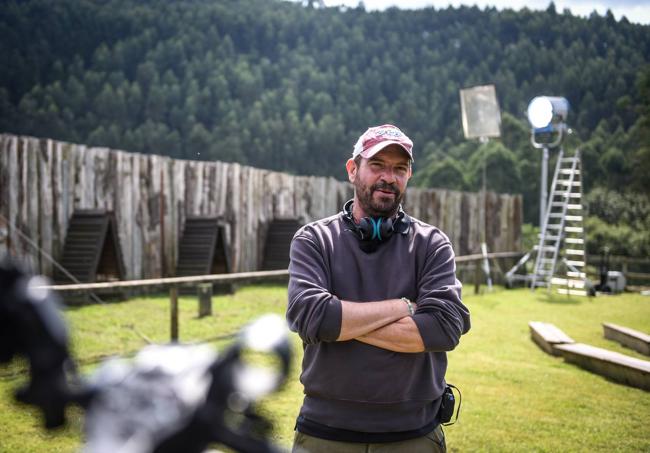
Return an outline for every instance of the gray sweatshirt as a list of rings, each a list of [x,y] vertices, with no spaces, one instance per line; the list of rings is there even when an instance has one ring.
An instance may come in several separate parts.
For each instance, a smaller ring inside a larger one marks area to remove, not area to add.
[[[446,352],[455,348],[460,337],[470,329],[469,310],[461,303],[461,285],[455,275],[454,253],[448,238],[439,229],[406,215],[409,228],[401,233],[396,233],[373,253],[366,253],[361,250],[356,236],[341,213],[306,225],[297,232],[292,242],[287,317],[291,329],[299,334],[303,341],[304,351],[301,379],[306,396],[300,413],[305,418],[330,427],[362,432],[393,432],[417,429],[430,423],[435,419],[445,384],[444,378],[447,366]],[[426,348],[423,353],[403,353],[393,352],[353,340],[336,342],[340,332],[342,313],[341,300],[366,302],[405,297],[418,304],[413,318]]]

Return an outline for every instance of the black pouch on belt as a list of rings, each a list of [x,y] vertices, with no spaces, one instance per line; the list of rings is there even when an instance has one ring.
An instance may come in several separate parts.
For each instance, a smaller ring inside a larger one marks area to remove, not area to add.
[[[438,418],[439,422],[443,424],[448,423],[451,419],[453,415],[455,403],[455,397],[450,386],[448,384],[444,390],[442,397],[441,403],[438,414]]]
[[[442,396],[440,408],[438,414],[438,422],[444,425],[450,425],[455,423],[459,416],[462,399],[461,391],[456,386],[449,384],[447,384]],[[452,388],[458,392],[459,400],[454,421],[450,423],[454,412],[456,399],[454,394]]]

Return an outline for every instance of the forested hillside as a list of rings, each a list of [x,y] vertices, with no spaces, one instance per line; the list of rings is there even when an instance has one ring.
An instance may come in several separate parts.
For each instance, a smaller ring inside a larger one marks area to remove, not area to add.
[[[525,221],[537,222],[540,154],[530,146],[524,111],[530,99],[538,94],[562,95],[571,101],[570,125],[575,132],[568,144],[569,149],[583,143],[586,191],[600,187],[599,204],[620,202],[604,194],[626,191],[646,204],[650,187],[650,27],[617,20],[612,15],[577,18],[552,6],[541,12],[469,8],[369,11],[363,9],[311,8],[278,0],[57,0],[4,1],[0,13],[0,130],[190,159],[218,159],[302,174],[344,176],[343,164],[359,134],[372,124],[395,122],[415,140],[417,185],[472,190],[480,188],[481,162],[487,158],[488,190],[525,194]],[[484,147],[464,140],[460,123],[459,88],[494,82],[503,114],[503,138]]]

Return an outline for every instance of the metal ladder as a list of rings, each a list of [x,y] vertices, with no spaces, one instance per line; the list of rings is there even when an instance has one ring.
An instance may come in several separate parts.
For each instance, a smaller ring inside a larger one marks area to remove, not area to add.
[[[531,288],[544,287],[550,289],[552,285],[557,285],[559,294],[588,295],[585,286],[586,275],[584,271],[586,262],[583,218],[581,168],[580,153],[578,149],[573,157],[564,157],[563,150],[560,150],[553,179],[552,188],[540,237],[531,284]],[[565,278],[555,276],[558,261],[561,256],[567,270]]]

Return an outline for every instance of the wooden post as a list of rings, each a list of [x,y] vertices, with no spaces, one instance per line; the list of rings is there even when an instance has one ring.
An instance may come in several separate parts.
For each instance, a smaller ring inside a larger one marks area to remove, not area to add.
[[[475,274],[474,276],[475,280],[474,293],[478,295],[480,291],[481,273],[481,268],[479,259],[475,259],[474,262]]]
[[[163,171],[164,165],[161,165],[160,176],[159,208],[159,217],[160,233],[161,251],[162,249],[161,258],[161,277],[167,277],[166,260],[165,231],[164,225],[165,209],[164,186],[164,182]]]
[[[199,304],[198,309],[198,317],[200,318],[212,315],[212,283],[204,283],[198,285],[198,300]]]
[[[179,341],[178,340],[178,290],[177,286],[173,285],[170,288],[170,313],[171,317],[170,334],[170,341],[175,342]]]

